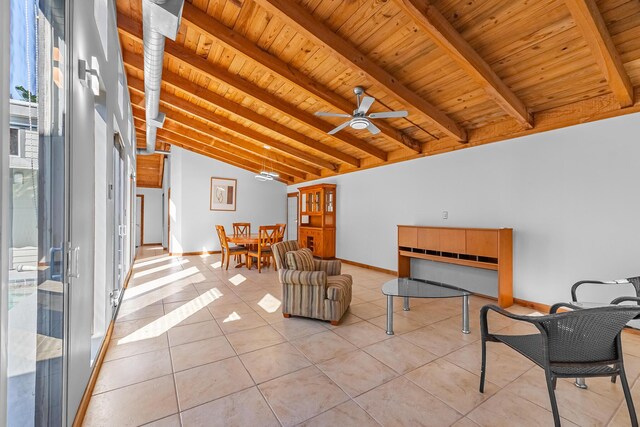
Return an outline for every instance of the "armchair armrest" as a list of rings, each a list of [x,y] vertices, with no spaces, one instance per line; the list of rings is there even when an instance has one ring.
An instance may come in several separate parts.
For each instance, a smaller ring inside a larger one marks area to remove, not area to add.
[[[572,310],[578,310],[584,308],[569,303],[562,302],[558,303],[557,303],[550,307],[550,314],[555,314],[561,308],[568,308]]]
[[[341,261],[337,260],[320,260],[314,259],[314,269],[317,271],[324,271],[329,276],[335,276],[341,274]]]
[[[616,305],[622,302],[636,302],[639,306],[640,304],[640,297],[622,296],[624,297],[618,297],[611,301],[611,304],[615,304]]]
[[[327,273],[324,271],[304,271],[296,270],[278,269],[280,283],[285,284],[307,286],[325,286],[327,282]]]
[[[507,311],[496,305],[490,304],[482,307],[480,313],[480,323],[482,336],[486,338],[490,338],[492,334],[489,334],[487,321],[488,319],[488,314],[489,310],[494,311],[499,314],[514,320],[527,322],[536,325],[538,328],[540,316],[533,317],[514,314]]]
[[[590,280],[584,280],[577,282],[572,286],[571,291],[572,301],[577,303],[577,296],[576,294],[578,287],[584,284],[593,284],[610,285],[627,284],[631,283],[626,279],[621,279],[617,280],[608,281]]]

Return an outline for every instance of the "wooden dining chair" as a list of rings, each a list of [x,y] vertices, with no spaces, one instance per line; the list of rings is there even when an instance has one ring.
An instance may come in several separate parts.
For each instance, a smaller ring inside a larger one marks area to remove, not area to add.
[[[237,236],[240,236],[249,237],[251,233],[251,223],[234,223],[232,224],[233,228],[233,234]]]
[[[250,237],[251,233],[251,223],[238,222],[232,224],[234,237],[235,236]],[[240,263],[240,255],[236,255],[236,261]],[[251,245],[237,245],[244,247],[248,247]]]
[[[258,268],[258,272],[261,273],[262,262],[265,257],[269,260],[273,258],[271,246],[278,242],[278,232],[280,227],[276,225],[272,226],[259,226],[259,242],[256,249],[249,249],[247,257],[247,266],[250,270],[252,266],[252,259],[254,256],[257,260]],[[274,268],[277,268],[274,261]]]
[[[286,224],[277,224],[275,225],[279,227],[278,234],[278,242],[283,241],[285,237]]]
[[[221,251],[221,265],[225,265],[225,269],[228,270],[229,260],[232,254],[240,258],[243,253],[246,257],[248,251],[246,247],[238,246],[230,247],[227,238],[224,226],[220,225],[215,226],[218,237],[220,241]]]

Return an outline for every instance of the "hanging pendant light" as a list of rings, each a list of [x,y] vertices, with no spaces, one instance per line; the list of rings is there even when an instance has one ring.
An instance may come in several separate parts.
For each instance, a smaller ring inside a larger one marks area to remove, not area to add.
[[[255,179],[261,182],[272,181],[276,178],[278,178],[279,174],[273,170],[273,164],[271,160],[268,155],[268,151],[265,151],[265,156],[263,159],[263,166],[261,171],[259,174],[255,175]],[[266,159],[269,159],[271,166],[271,170],[267,170],[266,165]],[[269,150],[271,146],[264,145],[265,150]]]

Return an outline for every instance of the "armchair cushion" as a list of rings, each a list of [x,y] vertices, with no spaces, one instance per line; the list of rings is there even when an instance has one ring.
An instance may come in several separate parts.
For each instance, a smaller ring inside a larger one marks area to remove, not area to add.
[[[327,299],[335,301],[342,301],[347,299],[351,295],[352,279],[351,275],[338,275],[327,277]]]
[[[314,259],[314,270],[319,271],[325,271],[328,276],[336,276],[341,274],[341,261],[337,260],[320,260]]]
[[[282,284],[309,286],[315,286],[324,287],[327,281],[327,276],[325,272],[321,271],[306,271],[294,270],[278,269],[279,279]]]
[[[305,271],[314,271],[314,260],[312,252],[308,248],[304,248],[299,250],[287,252],[285,256],[286,257],[287,265],[288,269],[292,270]]]

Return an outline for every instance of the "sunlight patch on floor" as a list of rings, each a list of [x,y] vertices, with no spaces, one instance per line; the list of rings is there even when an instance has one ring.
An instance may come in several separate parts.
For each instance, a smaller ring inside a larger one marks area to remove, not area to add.
[[[137,286],[131,287],[127,289],[123,298],[124,301],[132,299],[143,294],[162,287],[176,281],[196,274],[200,271],[195,267],[191,267],[191,268],[168,275]]]
[[[281,301],[274,296],[268,292],[257,304],[268,313],[273,313],[278,310],[281,305]]]
[[[238,286],[248,279],[246,279],[246,277],[241,274],[237,274],[229,279],[228,279],[233,285]]]
[[[166,332],[222,296],[222,294],[217,288],[213,288],[198,297],[184,304],[178,308],[117,341],[117,345],[125,344],[156,337]]]
[[[223,320],[223,323],[226,323],[239,320],[241,319],[241,316],[234,311],[228,317]]]
[[[176,268],[174,267],[180,268],[182,264],[178,263],[173,263],[173,262],[165,265],[152,268],[142,271],[135,273],[134,273],[133,277],[134,279],[143,277],[148,275],[166,270],[172,268]]]
[[[135,263],[133,269],[137,269],[162,262],[164,262],[173,259],[169,256],[161,256],[163,257],[152,259],[147,261],[139,262]]]
[[[217,269],[222,267],[222,263],[223,262],[220,261],[216,262],[212,264],[211,263],[211,267],[214,269]]]

